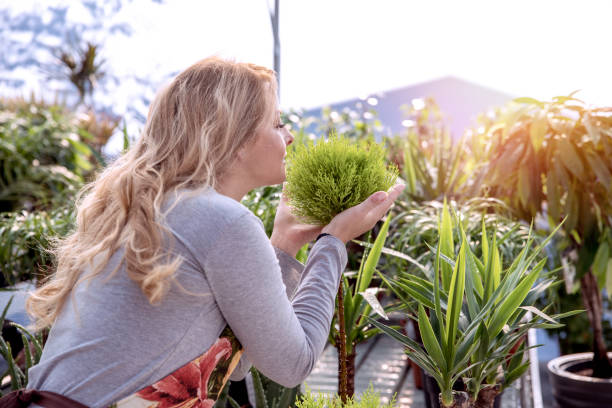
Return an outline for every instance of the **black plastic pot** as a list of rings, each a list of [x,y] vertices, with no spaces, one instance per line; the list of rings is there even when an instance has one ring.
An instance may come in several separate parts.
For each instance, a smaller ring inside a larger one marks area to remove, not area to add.
[[[554,359],[548,363],[547,368],[551,375],[551,382],[554,399],[554,408],[597,408],[612,407],[612,379],[605,379],[595,378],[578,374],[577,373],[583,370],[590,368],[593,355],[593,353],[580,353],[562,356]],[[609,352],[607,357],[612,359],[612,352]]]
[[[423,388],[426,408],[439,408],[441,407],[439,399],[440,389],[435,379],[423,370]],[[460,378],[453,386],[453,390],[459,391],[463,391],[465,387],[463,382]],[[494,404],[494,408],[501,408],[501,394],[495,398]]]

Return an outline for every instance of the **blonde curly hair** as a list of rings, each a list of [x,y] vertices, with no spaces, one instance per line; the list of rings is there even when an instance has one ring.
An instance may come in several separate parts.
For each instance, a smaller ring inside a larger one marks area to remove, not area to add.
[[[174,275],[181,263],[181,258],[171,259],[163,244],[170,232],[164,227],[162,207],[169,195],[185,189],[198,191],[209,186],[215,188],[240,148],[252,139],[259,128],[276,109],[276,79],[273,71],[253,64],[235,62],[213,57],[198,62],[181,73],[159,93],[151,105],[146,124],[141,136],[129,150],[101,173],[96,180],[84,188],[77,203],[76,229],[71,235],[57,242],[53,250],[56,257],[56,271],[44,285],[32,293],[27,302],[27,310],[34,318],[38,329],[52,325],[74,287],[83,280],[100,274],[116,251],[123,250],[122,263],[130,279],[137,283],[152,304],[159,303],[168,289]]]

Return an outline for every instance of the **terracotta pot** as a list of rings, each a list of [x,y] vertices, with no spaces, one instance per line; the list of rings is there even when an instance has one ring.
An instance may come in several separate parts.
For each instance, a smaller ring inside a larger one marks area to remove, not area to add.
[[[562,356],[554,359],[548,363],[547,368],[551,375],[551,382],[554,399],[554,407],[559,408],[595,408],[612,407],[612,379],[608,379],[594,378],[580,373],[581,371],[590,369],[593,353],[579,353]],[[608,358],[612,359],[612,352],[608,352]]]

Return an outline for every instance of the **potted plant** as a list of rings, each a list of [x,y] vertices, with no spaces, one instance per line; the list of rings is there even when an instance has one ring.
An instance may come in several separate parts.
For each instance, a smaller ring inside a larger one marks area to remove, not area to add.
[[[593,337],[593,353],[562,358],[549,364],[556,402],[560,406],[612,406],[612,367],[603,336],[602,289],[607,288],[608,296],[612,295],[612,132],[612,108],[590,108],[571,94],[546,102],[521,97],[491,118],[485,118],[480,132],[473,133],[472,144],[480,154],[478,161],[483,164],[478,174],[478,186],[493,196],[504,200],[526,221],[540,215],[552,225],[566,218],[558,245],[563,261],[565,286],[568,293],[579,290],[591,325]]]
[[[429,201],[424,203],[409,202],[395,208],[403,208],[394,217],[392,224],[393,229],[387,241],[387,245],[394,250],[411,256],[389,257],[385,269],[386,274],[393,277],[403,277],[407,275],[413,275],[433,282],[433,266],[436,260],[435,253],[430,250],[429,243],[437,241],[439,219],[444,203],[436,201]],[[473,198],[461,204],[456,203],[457,212],[461,215],[462,224],[471,247],[477,250],[481,250],[482,235],[485,230],[493,231],[497,241],[502,268],[507,268],[518,255],[529,236],[529,226],[517,223],[511,219],[512,212],[504,203],[492,198]],[[422,374],[426,407],[438,406],[438,395],[440,391],[433,377]],[[451,229],[455,251],[460,250],[461,236],[458,228]],[[415,328],[413,338],[422,343],[416,321],[412,320]],[[544,238],[536,235],[534,239],[536,244]],[[402,293],[403,297],[410,298],[410,294]],[[500,401],[502,396],[497,396],[496,401]],[[418,365],[414,364],[415,368],[421,371]],[[476,256],[482,256],[477,251]],[[546,258],[544,254],[539,258]]]
[[[523,357],[525,335],[531,327],[559,327],[558,320],[566,315],[550,316],[533,306],[539,294],[555,282],[543,272],[546,259],[535,262],[543,247],[551,238],[552,234],[539,245],[534,245],[534,240],[529,237],[522,250],[507,268],[503,268],[500,253],[500,244],[494,230],[490,240],[484,223],[480,248],[472,248],[457,214],[452,216],[444,203],[438,230],[438,242],[435,251],[434,280],[430,281],[414,275],[406,275],[396,279],[380,276],[401,300],[409,311],[409,316],[417,321],[423,345],[389,327],[372,319],[371,323],[407,346],[407,355],[434,378],[440,387],[440,402],[443,407],[492,407],[495,396],[523,374],[530,364]],[[461,238],[459,250],[455,249],[452,232],[457,227]],[[458,391],[452,388],[459,379],[463,380],[466,389]]]

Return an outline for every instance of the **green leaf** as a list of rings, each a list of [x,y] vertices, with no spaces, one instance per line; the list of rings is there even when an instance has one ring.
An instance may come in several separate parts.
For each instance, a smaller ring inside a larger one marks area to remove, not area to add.
[[[258,371],[253,366],[250,371],[252,375],[253,383],[255,393],[255,397],[256,407],[268,408],[268,404],[266,398],[265,393],[260,375]]]
[[[419,262],[413,258],[401,252],[385,247],[383,247],[381,251],[384,254],[390,255],[398,258],[403,259],[411,263],[417,267],[426,274],[428,272],[427,268]],[[364,241],[356,240],[351,241],[366,248],[372,248],[373,244]]]
[[[1,324],[2,326],[4,322],[9,309],[13,301],[14,297],[14,295],[12,295],[7,303],[4,308],[1,316],[0,317],[0,327],[2,327]]]
[[[488,262],[489,256],[489,250],[488,235],[486,229],[484,213],[481,218],[481,240],[482,256],[482,260],[483,264]]]
[[[406,189],[408,194],[416,194],[416,177],[414,165],[413,161],[412,150],[414,150],[410,148],[411,144],[409,143],[404,153],[404,169],[403,167],[406,183]]]
[[[473,318],[478,315],[480,303],[476,293],[482,293],[482,283],[480,280],[480,274],[473,259],[475,258],[470,248],[466,244],[466,257],[465,261],[466,277],[466,285],[465,296],[467,303],[470,317]],[[468,242],[463,226],[459,224],[462,239],[464,242]],[[480,285],[480,292],[476,289]]]
[[[519,378],[526,372],[530,365],[530,361],[526,361],[526,362],[522,364],[517,368],[506,374],[504,378],[504,385],[508,385],[512,384],[515,380]]]
[[[517,103],[528,104],[532,104],[536,105],[540,107],[544,107],[544,103],[536,99],[529,97],[519,97],[512,100]]]
[[[606,289],[609,298],[612,298],[612,259],[609,259],[607,264],[606,281]]]
[[[498,246],[496,246],[491,250],[493,251],[492,268],[491,272],[493,280],[493,290],[497,289],[500,283],[502,270],[502,265],[499,252]]]
[[[308,255],[308,250],[309,244],[307,243],[301,248],[300,249],[296,255],[296,260],[303,264],[306,264]]]
[[[592,266],[593,272],[598,282],[599,287],[602,288],[606,285],[608,261],[610,258],[609,244],[605,239],[599,246],[595,255],[594,260]]]
[[[546,176],[546,200],[548,204],[549,214],[552,217],[553,223],[557,223],[560,217],[560,203],[559,184],[556,178],[556,172],[549,170]]]
[[[554,324],[560,324],[548,315],[540,310],[533,306],[522,306],[519,308],[529,311],[538,316]]]
[[[412,281],[407,281],[401,282],[390,280],[388,282],[393,282],[392,285],[400,289],[420,303],[431,309],[435,308],[434,302],[430,297],[432,292],[427,290],[417,283]],[[394,293],[398,293],[394,289]]]
[[[476,336],[478,340],[479,345],[477,353],[476,361],[480,362],[486,360],[488,356],[490,341],[488,334],[487,328],[483,321],[481,321]]]
[[[442,315],[441,307],[440,290],[440,258],[441,252],[440,248],[441,244],[441,240],[439,238],[436,253],[434,272],[435,270],[434,281],[434,309],[436,317],[438,322],[439,330],[440,335],[442,339],[442,345],[445,349],[446,345],[446,329],[444,326],[444,321]]]
[[[530,195],[531,191],[530,186],[530,180],[532,176],[527,165],[521,165],[518,170],[518,183],[517,185],[519,198],[522,208],[528,208],[529,204],[532,200],[532,198]]]
[[[401,333],[396,330],[389,327],[366,315],[368,322],[376,327],[386,334],[413,350],[422,350],[422,346],[417,342],[409,337]]]
[[[442,373],[447,371],[448,363],[445,359],[440,345],[436,337],[428,317],[422,305],[419,305],[418,322],[420,334],[425,348]]]
[[[358,292],[362,292],[369,287],[375,270],[379,260],[388,232],[389,224],[391,219],[391,215],[388,215],[383,225],[365,262],[363,273],[359,280]]]
[[[123,128],[122,131],[123,141],[123,145],[122,154],[124,154],[129,149],[130,145],[130,139],[128,133],[126,121],[124,120]]]
[[[558,314],[552,316],[553,319],[558,321],[564,318],[569,317],[585,312],[585,310],[577,309],[579,310],[574,310]]]
[[[495,256],[497,249],[496,234],[493,232],[492,237],[491,250],[489,250],[487,259],[482,261],[486,261],[486,266],[484,270],[484,295],[483,299],[486,303],[490,300],[496,288],[496,281],[494,269],[495,269]]]
[[[548,126],[548,121],[546,115],[546,111],[542,111],[537,115],[531,123],[530,128],[530,138],[535,152],[537,153],[540,149],[544,140]]]
[[[290,407],[291,405],[295,400],[298,393],[298,387],[294,387],[296,388],[285,388],[282,393],[280,398],[278,404],[275,405],[278,407]]]
[[[380,316],[387,320],[389,319],[382,306],[377,299],[376,294],[369,290],[373,288],[369,288],[364,291],[359,293],[367,302],[374,311]]]
[[[612,184],[612,176],[608,168],[605,163],[596,152],[586,151],[588,162],[591,168],[595,174],[597,178],[603,187],[609,189]]]
[[[489,335],[493,337],[497,336],[501,331],[503,327],[521,304],[534,284],[539,275],[538,270],[534,270],[526,276],[516,287],[501,303],[494,311],[489,323]]]
[[[558,152],[562,162],[566,169],[572,173],[580,182],[585,182],[584,175],[584,165],[580,156],[576,150],[574,146],[568,139],[568,137],[563,137],[557,140],[558,146]]]
[[[448,309],[446,317],[446,324],[447,338],[446,342],[447,352],[446,356],[447,360],[452,361],[454,352],[454,344],[457,333],[459,318],[463,301],[465,281],[465,269],[466,247],[467,243],[463,241],[460,249],[458,261],[454,269],[450,284],[450,289],[448,297]]]
[[[232,408],[241,408],[240,406],[232,397],[228,396],[228,401],[231,407]]]
[[[27,385],[28,379],[28,373],[29,369],[33,366],[32,356],[28,340],[28,338],[22,333],[21,335],[23,346],[24,344],[25,364],[24,371],[25,376],[24,381]]]
[[[452,227],[453,225],[448,206],[445,199],[443,204],[441,225],[439,228],[440,234],[439,238],[441,242],[440,248],[443,255],[452,258],[454,257],[454,244]],[[441,276],[443,289],[447,292],[449,291],[451,283],[451,276],[453,272],[453,268],[449,265],[443,263],[441,266]]]

